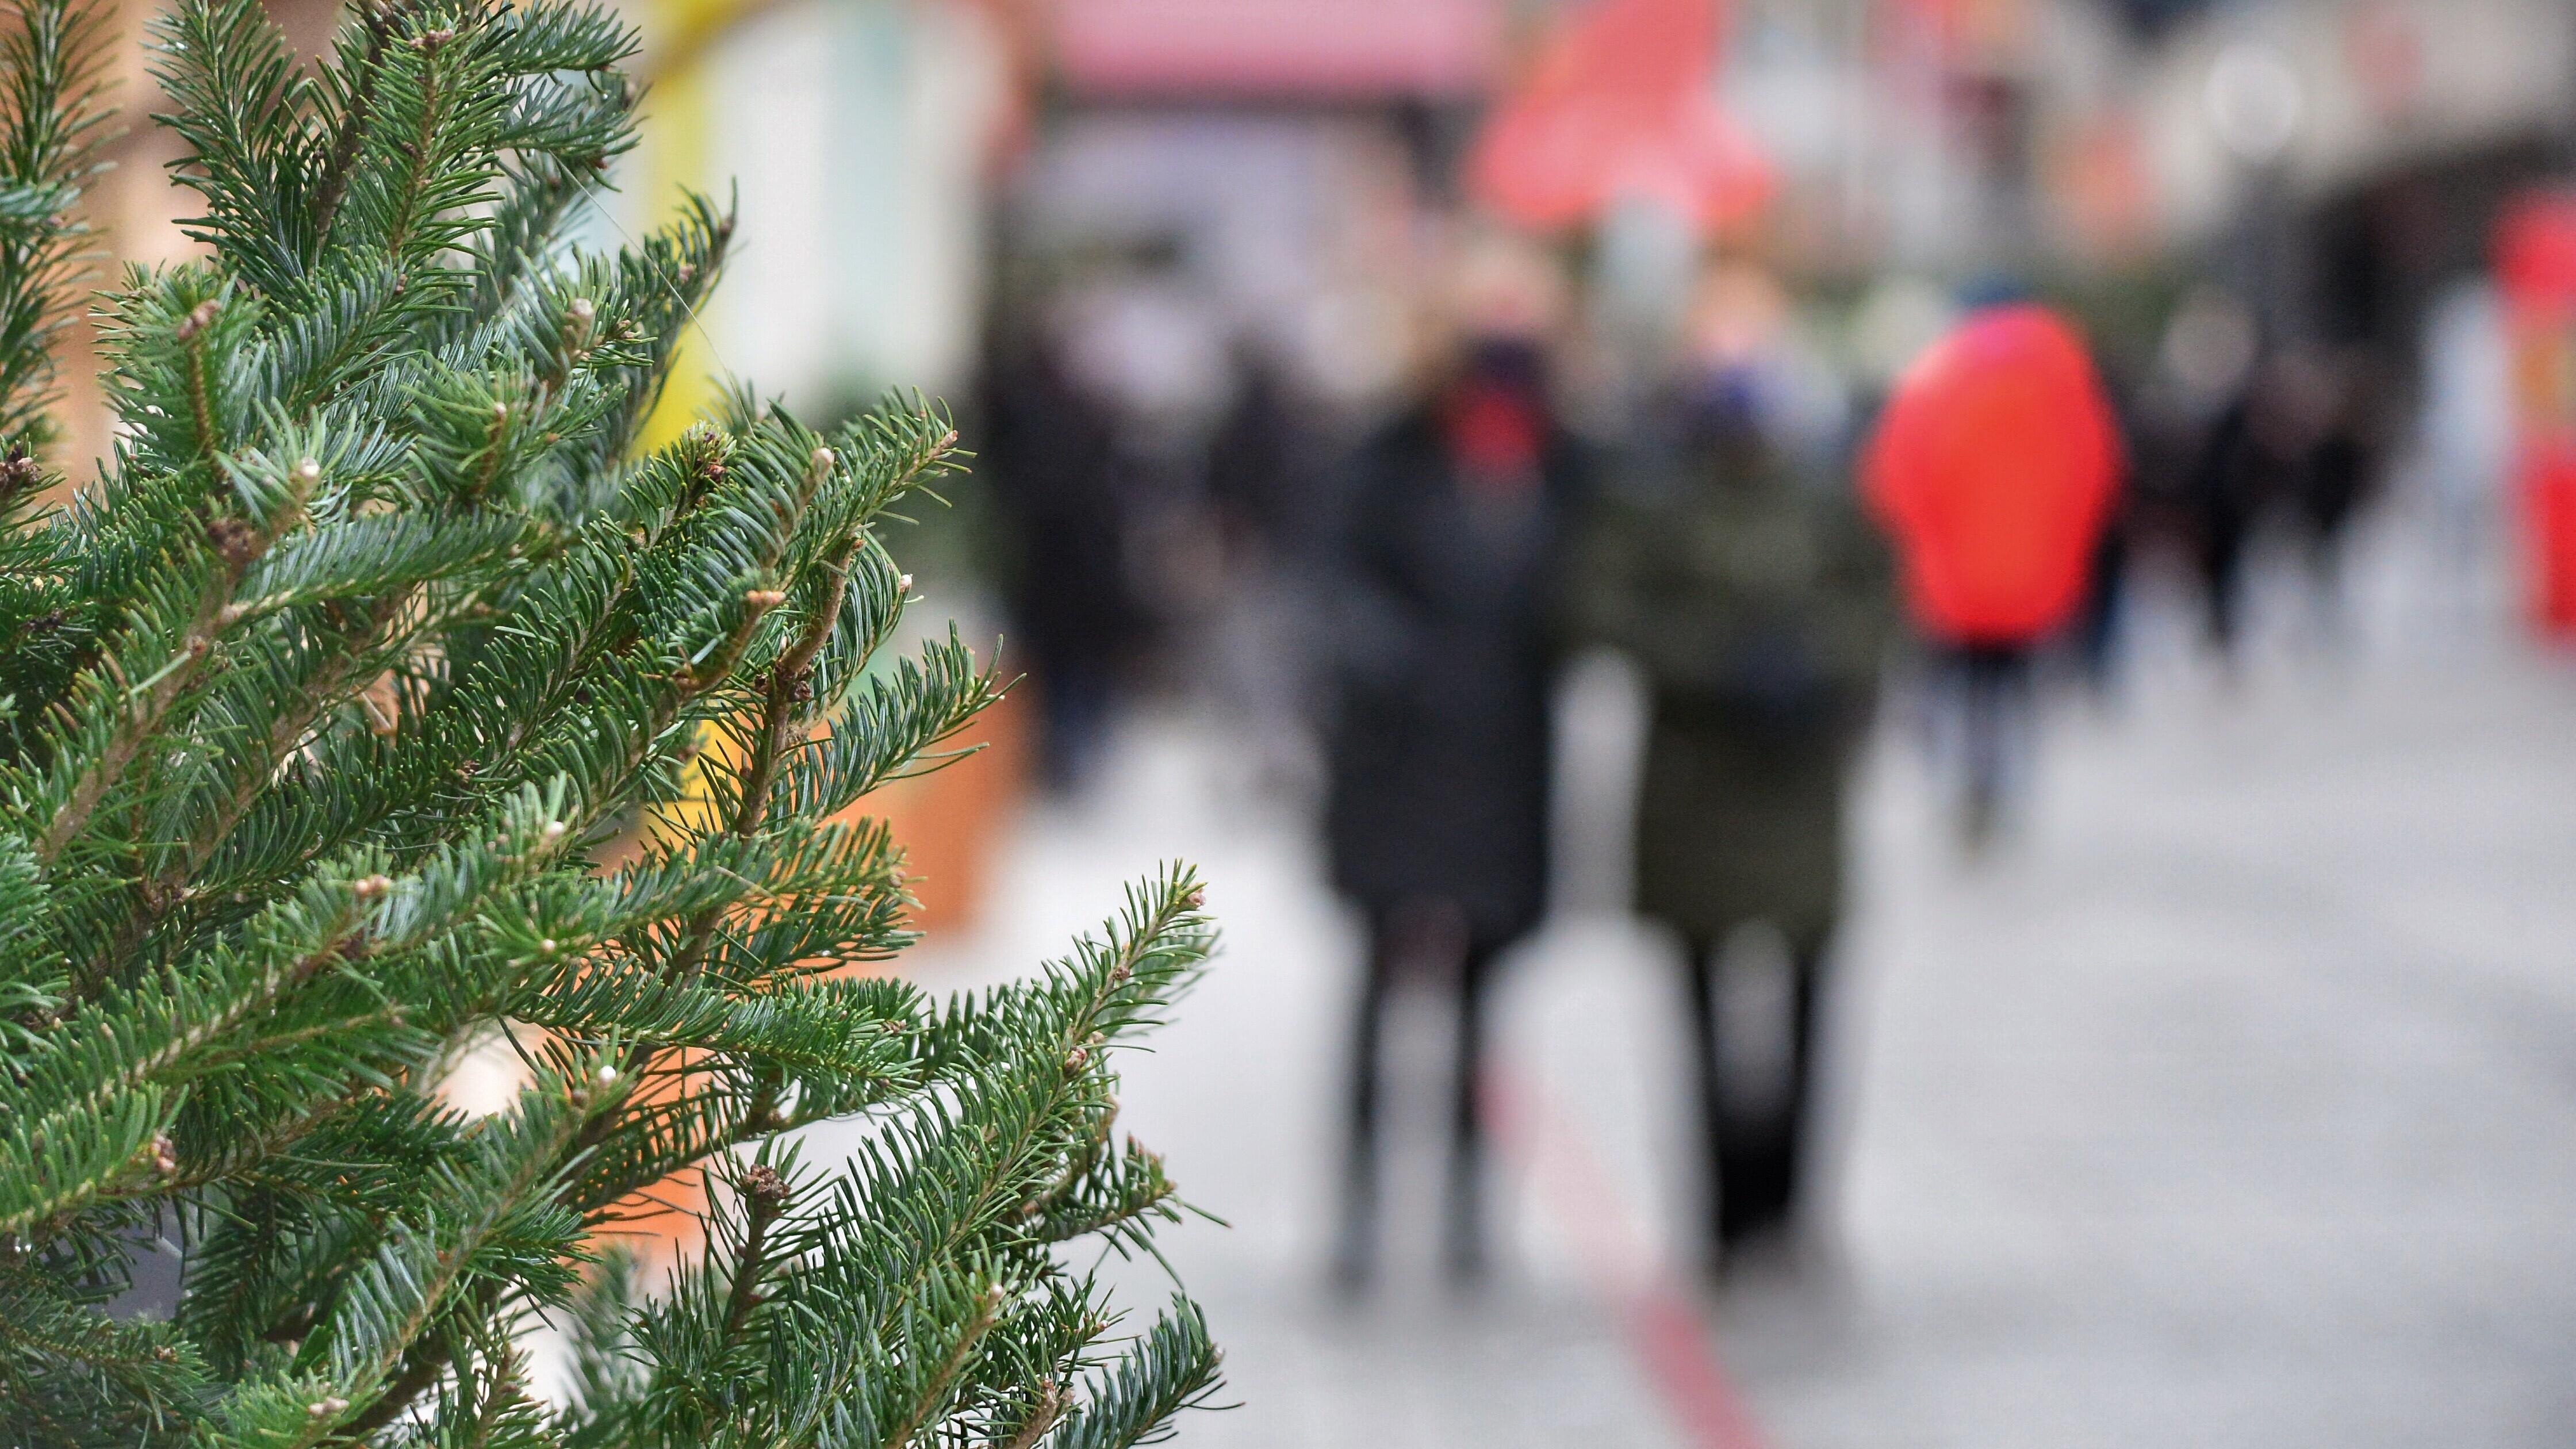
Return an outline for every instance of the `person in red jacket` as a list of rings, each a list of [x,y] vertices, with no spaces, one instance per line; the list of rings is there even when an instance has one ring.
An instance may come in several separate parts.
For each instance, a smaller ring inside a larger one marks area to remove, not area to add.
[[[2039,304],[2015,303],[1974,311],[1903,375],[1883,411],[1863,462],[1865,500],[1895,542],[1908,609],[1918,629],[1951,663],[1963,687],[1968,778],[1963,825],[1972,844],[1984,841],[1995,821],[2006,774],[2008,739],[2025,707],[2032,647],[2072,618],[2084,597],[2089,565],[2119,487],[2121,453],[2113,410],[2081,337],[2066,321]]]

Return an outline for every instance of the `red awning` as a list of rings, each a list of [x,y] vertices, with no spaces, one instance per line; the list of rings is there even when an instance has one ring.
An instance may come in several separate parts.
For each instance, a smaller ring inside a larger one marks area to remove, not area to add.
[[[1736,224],[1761,208],[1776,188],[1776,171],[1758,143],[1715,99],[1722,0],[1590,0],[1550,35],[1527,81],[1500,105],[1479,137],[1469,163],[1469,191],[1480,203],[1522,226],[1551,229],[1584,224],[1616,202],[1639,198],[1662,202],[1711,231]]]

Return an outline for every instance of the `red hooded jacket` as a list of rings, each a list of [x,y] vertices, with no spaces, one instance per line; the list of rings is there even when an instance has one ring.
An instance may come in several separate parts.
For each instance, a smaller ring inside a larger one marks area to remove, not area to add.
[[[1967,318],[1907,371],[1886,406],[1863,461],[1865,499],[1896,542],[1911,611],[1919,627],[1938,640],[1959,644],[2027,644],[2067,621],[2082,600],[2091,556],[2119,486],[2120,450],[2113,412],[2081,339],[2069,325],[2043,306],[2019,304],[1985,309]]]

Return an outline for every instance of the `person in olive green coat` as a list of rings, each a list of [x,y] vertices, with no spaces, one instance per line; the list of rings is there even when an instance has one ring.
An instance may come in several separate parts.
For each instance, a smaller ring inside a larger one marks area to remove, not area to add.
[[[1604,490],[1580,543],[1572,595],[1577,629],[1632,656],[1650,686],[1651,725],[1636,825],[1636,908],[1677,931],[1688,950],[1697,1081],[1716,1205],[1711,1225],[1720,1256],[1748,1234],[1786,1223],[1794,1204],[1815,1054],[1815,1024],[1828,947],[1842,907],[1845,788],[1892,624],[1888,561],[1849,493],[1774,441],[1762,369],[1712,367],[1668,401],[1616,487]],[[1718,1059],[1717,974],[1723,944],[1740,926],[1766,922],[1784,937],[1795,968],[1788,1081],[1764,1111],[1730,1099]]]

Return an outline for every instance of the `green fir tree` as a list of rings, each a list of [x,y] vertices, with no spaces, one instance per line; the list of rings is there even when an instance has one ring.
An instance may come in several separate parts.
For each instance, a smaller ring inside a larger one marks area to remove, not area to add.
[[[300,64],[253,0],[177,0],[150,42],[211,260],[126,273],[98,309],[119,441],[66,505],[44,464],[50,329],[72,304],[83,240],[69,218],[100,126],[96,0],[21,0],[0,47],[0,1083],[0,1446],[1115,1446],[1151,1440],[1215,1388],[1217,1355],[1186,1298],[1146,1322],[1121,1317],[1089,1272],[1104,1247],[1132,1253],[1181,1211],[1157,1157],[1112,1137],[1115,1050],[1189,984],[1211,945],[1194,878],[1178,869],[1134,888],[1122,916],[1031,980],[938,1005],[901,979],[829,970],[889,958],[907,942],[902,860],[880,826],[834,821],[880,783],[935,765],[1000,685],[952,633],[905,659],[886,648],[908,594],[879,523],[963,458],[938,410],[898,402],[826,436],[744,396],[657,453],[636,445],[683,328],[722,269],[732,221],[703,199],[638,246],[593,256],[560,239],[631,139],[630,30],[581,0],[364,0],[321,62]],[[695,1164],[709,1179],[704,1253],[651,1282],[615,1244],[647,1188]],[[497,1116],[452,1110],[437,1089],[457,1054],[507,1034],[532,1082]],[[142,1316],[108,1307],[156,1242],[185,1264],[175,1310]],[[541,1320],[572,1342],[570,1405],[540,1397],[523,1354]],[[848,1117],[864,1147],[844,1164],[799,1155],[797,1128]],[[704,810],[666,811],[703,774]]]

